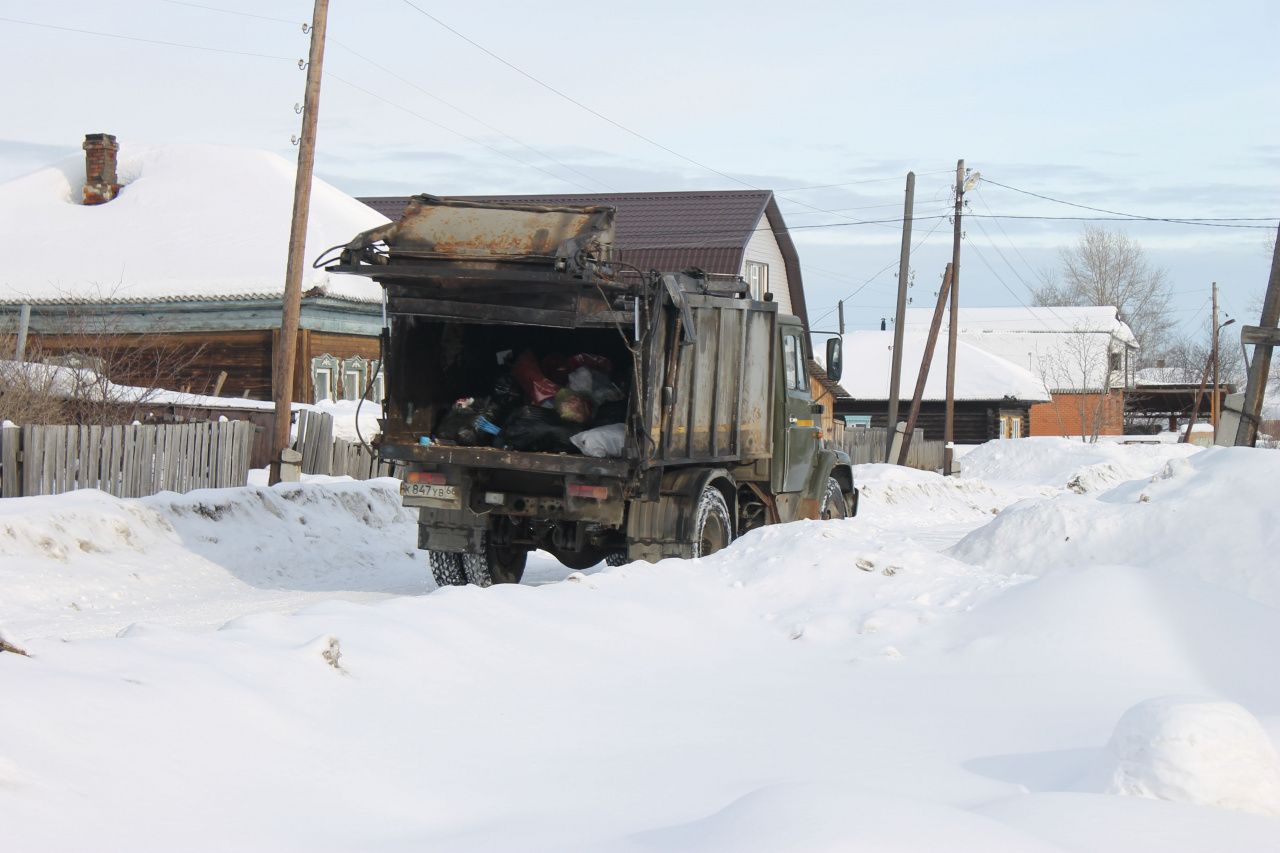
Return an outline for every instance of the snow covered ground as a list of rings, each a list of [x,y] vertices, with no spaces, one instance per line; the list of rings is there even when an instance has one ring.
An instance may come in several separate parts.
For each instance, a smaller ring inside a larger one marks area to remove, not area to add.
[[[0,501],[0,632],[32,655],[0,654],[0,844],[7,850],[556,850],[659,851],[1010,850],[1280,850],[1280,674],[1278,452],[1229,448],[1099,445],[1040,439],[987,444],[965,455],[960,479],[876,465],[860,467],[861,515],[845,522],[804,522],[756,531],[711,558],[572,573],[539,556],[522,586],[434,590],[392,483],[329,480],[119,501],[97,493]]]

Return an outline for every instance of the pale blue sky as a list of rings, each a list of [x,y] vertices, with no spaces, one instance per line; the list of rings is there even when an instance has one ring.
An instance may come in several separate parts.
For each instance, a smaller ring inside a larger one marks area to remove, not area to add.
[[[1083,204],[1152,216],[1280,217],[1280,58],[1280,2],[883,3],[414,3],[525,71],[631,129],[716,171],[701,168],[582,110],[468,44],[401,0],[332,1],[317,173],[353,194],[527,192],[736,188],[746,184],[778,190],[790,226],[899,217],[904,172],[917,171],[917,217],[943,213],[957,157],[995,181]],[[114,132],[123,144],[203,141],[268,148],[291,158],[307,39],[298,25],[195,8],[204,5],[297,22],[310,19],[309,2],[139,0],[113,3],[50,0],[41,4],[0,2],[0,17],[278,57],[243,56],[100,37],[0,21],[0,74],[8,81],[0,140],[0,181],[77,151],[84,132]],[[1211,279],[1220,282],[1225,310],[1248,321],[1267,277],[1271,231],[1131,222],[1120,225],[1171,275],[1179,319],[1190,328],[1203,319]],[[796,229],[812,318],[858,288],[847,313],[852,326],[870,328],[891,313],[900,226],[893,224]],[[962,266],[962,295],[968,305],[1015,305],[1081,222],[968,219]],[[1090,214],[986,184],[969,196],[972,213],[1061,216]],[[944,220],[913,256],[913,304],[927,304],[950,250],[950,226]],[[917,239],[938,221],[921,220]]]

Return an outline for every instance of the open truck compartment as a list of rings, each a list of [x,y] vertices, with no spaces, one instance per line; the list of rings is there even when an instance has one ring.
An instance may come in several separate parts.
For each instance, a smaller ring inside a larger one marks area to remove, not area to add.
[[[484,447],[526,452],[556,452],[616,458],[634,454],[634,440],[627,441],[629,414],[636,410],[631,394],[634,382],[634,359],[629,344],[616,329],[560,329],[397,315],[392,317],[392,348],[387,359],[387,407],[383,443],[433,447]]]

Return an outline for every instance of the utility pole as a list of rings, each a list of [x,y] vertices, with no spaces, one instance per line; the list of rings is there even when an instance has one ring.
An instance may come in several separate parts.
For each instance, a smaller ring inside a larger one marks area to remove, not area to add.
[[[889,404],[887,424],[890,438],[894,435],[897,426],[904,333],[904,317],[906,306],[915,181],[914,172],[908,172],[906,180],[902,241],[901,245],[896,312],[889,395]],[[886,441],[886,462],[891,462],[892,441]]]
[[[315,0],[307,72],[302,129],[299,147],[281,324],[274,364],[273,387],[276,410],[272,441],[269,483],[280,483],[281,453],[288,447],[291,421],[291,410],[294,382],[305,242],[311,192],[323,56],[327,18],[328,0]]]
[[[23,304],[20,309],[17,337],[15,347],[15,361],[20,362],[24,361],[31,314],[31,304]]]
[[[964,159],[960,159],[957,164],[955,194],[953,253],[951,267],[950,308],[944,432],[944,451],[943,474],[949,477],[953,472],[954,448],[954,398],[958,321],[958,296],[960,273],[960,243],[962,234],[961,223],[965,177]]]
[[[1254,347],[1254,356],[1249,365],[1247,388],[1240,422],[1235,441],[1235,446],[1254,446],[1271,363],[1273,343],[1258,341]],[[1263,334],[1280,326],[1280,228],[1278,228],[1268,284],[1258,330]],[[1242,339],[1249,328],[1245,327],[1242,331]]]
[[[929,373],[944,310],[947,304],[952,278],[952,267],[949,263],[946,268],[929,329],[905,428],[897,462],[900,466],[906,464],[911,440],[922,404],[923,395]]]
[[[1219,358],[1218,323],[1218,288],[1216,282],[1212,282],[1212,335],[1211,350],[1212,372],[1212,394],[1210,410],[1210,421],[1216,433],[1219,419],[1219,391],[1220,381]]]

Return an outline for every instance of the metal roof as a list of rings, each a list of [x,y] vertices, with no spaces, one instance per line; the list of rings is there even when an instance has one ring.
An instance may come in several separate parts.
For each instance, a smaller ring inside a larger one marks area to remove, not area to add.
[[[618,260],[646,270],[677,271],[693,266],[710,273],[740,275],[747,245],[756,229],[772,229],[784,259],[792,310],[808,326],[808,321],[798,256],[771,190],[733,190],[624,193],[451,196],[462,200],[551,205],[609,206],[615,208],[615,244]],[[409,196],[362,197],[358,200],[393,220],[399,219]]]

